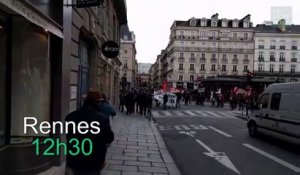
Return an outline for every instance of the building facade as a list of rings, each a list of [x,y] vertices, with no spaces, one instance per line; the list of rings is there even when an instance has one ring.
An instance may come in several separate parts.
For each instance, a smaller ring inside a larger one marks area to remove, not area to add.
[[[119,85],[119,67],[121,63],[119,58],[107,59],[101,54],[101,45],[109,39],[119,43],[120,39],[120,32],[119,25],[127,23],[126,6],[125,1],[104,0],[100,6],[85,8],[76,8],[75,4],[69,4],[77,1],[57,1],[47,0],[43,1],[29,0],[0,0],[0,97],[0,170],[1,174],[30,175],[45,171],[51,167],[61,166],[65,161],[64,155],[51,157],[35,155],[36,151],[32,141],[38,137],[42,138],[49,137],[64,140],[64,135],[58,134],[45,135],[32,132],[24,134],[24,117],[35,117],[39,124],[43,121],[51,122],[56,121],[64,121],[64,117],[81,106],[87,92],[91,87],[105,93],[113,104],[117,102]]]
[[[150,63],[138,63],[138,73],[141,74],[148,74],[151,66],[153,65]]]
[[[289,82],[300,81],[300,25],[285,25],[285,21],[281,20],[278,25],[258,25],[255,29],[255,38],[254,36],[255,44],[254,73],[255,77],[270,81]]]
[[[136,85],[136,79],[137,75],[136,66],[137,63],[136,56],[137,53],[135,45],[136,43],[134,32],[130,31],[127,25],[125,25],[121,27],[121,47],[120,52],[121,62],[122,62],[120,78],[126,77],[127,83],[126,87],[128,88],[126,89],[134,88]]]
[[[241,77],[246,76],[248,70],[252,72],[253,68],[254,45],[253,38],[253,30],[250,15],[248,15],[241,19],[219,19],[218,14],[214,14],[210,19],[202,18],[200,19],[192,18],[187,21],[175,21],[171,27],[170,41],[167,47],[160,55],[161,73],[161,80],[168,80],[169,87],[178,87],[186,89],[195,89],[198,85],[198,80],[205,79],[211,77]]]
[[[287,25],[289,25],[293,24],[292,21],[292,7],[286,6],[274,6],[272,7],[271,8],[271,21],[275,24],[277,24],[281,19],[285,19]]]

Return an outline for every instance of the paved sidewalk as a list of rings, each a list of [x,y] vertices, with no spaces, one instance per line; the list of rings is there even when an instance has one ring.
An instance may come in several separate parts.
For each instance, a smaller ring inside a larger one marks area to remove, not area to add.
[[[181,175],[170,155],[160,134],[155,126],[153,122],[150,122],[143,117],[138,114],[128,116],[123,113],[119,112],[115,118],[111,120],[111,124],[115,134],[115,139],[108,151],[106,158],[106,162],[107,164],[106,168],[102,171],[101,175]]]

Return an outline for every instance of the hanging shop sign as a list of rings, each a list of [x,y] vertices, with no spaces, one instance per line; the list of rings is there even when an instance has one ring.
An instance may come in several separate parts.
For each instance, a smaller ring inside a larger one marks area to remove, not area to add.
[[[96,6],[100,6],[100,0],[77,0],[77,2],[76,7],[79,8],[91,7]]]
[[[114,57],[118,56],[119,52],[119,46],[116,42],[112,41],[108,41],[104,42],[101,49],[104,56],[108,58],[116,58]]]

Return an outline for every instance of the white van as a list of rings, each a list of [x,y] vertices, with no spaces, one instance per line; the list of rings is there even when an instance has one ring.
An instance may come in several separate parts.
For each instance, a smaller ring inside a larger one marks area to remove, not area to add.
[[[258,131],[265,131],[281,138],[286,138],[290,141],[295,141],[299,144],[300,136],[300,83],[289,83],[273,84],[266,88],[266,89],[260,96],[254,108],[253,112],[249,114],[248,123],[247,122],[249,134],[252,137],[256,135]]]

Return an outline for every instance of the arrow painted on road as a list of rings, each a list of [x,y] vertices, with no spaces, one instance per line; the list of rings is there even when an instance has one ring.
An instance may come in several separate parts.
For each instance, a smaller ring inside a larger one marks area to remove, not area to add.
[[[240,174],[240,173],[237,169],[233,164],[226,154],[222,152],[216,152],[214,151],[206,145],[201,141],[197,139],[196,138],[196,142],[197,142],[209,152],[205,152],[204,154],[208,156],[213,158],[226,167],[230,169],[238,174]]]

